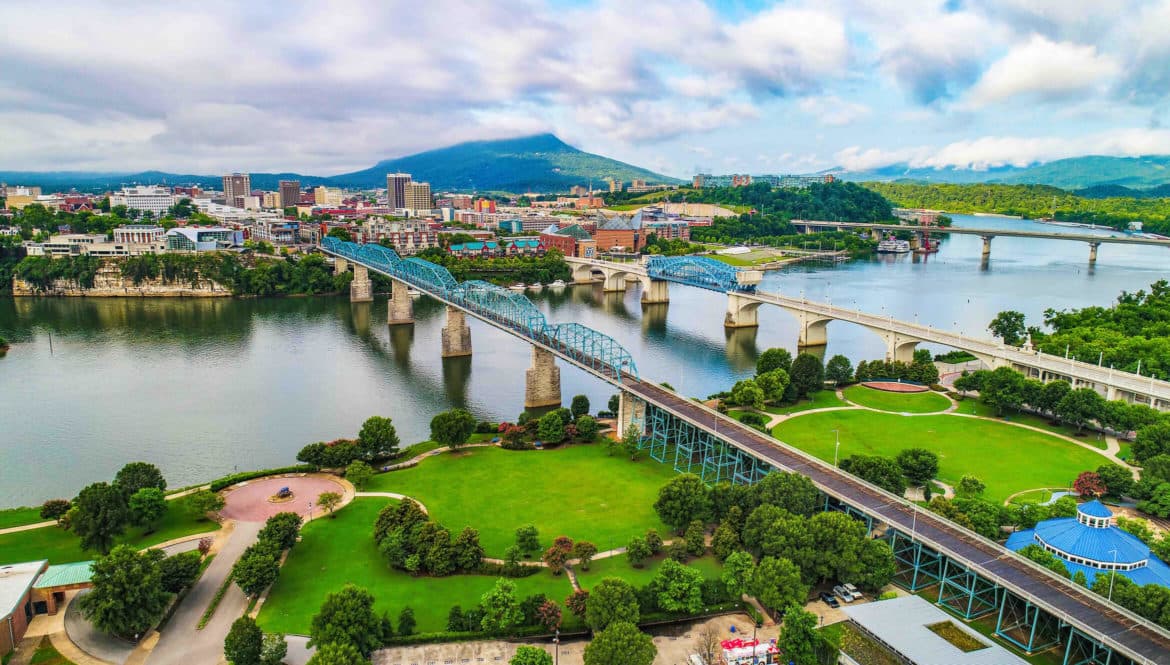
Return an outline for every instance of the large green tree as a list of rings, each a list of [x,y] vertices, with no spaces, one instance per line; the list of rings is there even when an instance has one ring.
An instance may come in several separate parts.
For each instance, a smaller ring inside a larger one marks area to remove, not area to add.
[[[816,614],[805,611],[799,602],[788,606],[784,614],[784,620],[777,644],[786,660],[796,665],[819,665],[824,638],[817,630],[818,618]],[[831,662],[836,662],[835,657]]]
[[[766,398],[764,390],[760,386],[755,379],[745,379],[736,382],[730,391],[727,401],[730,405],[746,406],[758,409],[762,409]]]
[[[803,582],[800,568],[790,560],[765,556],[753,570],[748,582],[747,592],[766,606],[774,610],[779,610],[794,603],[803,605],[810,588]]]
[[[467,410],[455,408],[438,414],[432,418],[430,425],[431,431],[431,439],[445,446],[456,448],[465,444],[475,430],[476,422],[474,417]]]
[[[180,552],[159,561],[162,588],[169,593],[176,593],[193,584],[198,577],[201,567],[202,557],[198,551]]]
[[[232,579],[246,595],[253,598],[257,597],[275,581],[279,574],[279,560],[274,546],[263,546],[259,543],[248,548],[234,564],[232,570]]]
[[[763,391],[764,401],[774,403],[782,400],[790,382],[789,376],[787,372],[781,369],[776,369],[757,376],[755,380],[758,387]]]
[[[167,484],[161,472],[155,465],[144,462],[132,462],[123,466],[116,474],[114,484],[120,488],[125,493],[127,497],[131,496],[141,489],[151,487],[165,492]]]
[[[848,358],[843,355],[838,354],[830,358],[825,368],[825,378],[837,385],[849,383],[853,380],[853,368]]]
[[[639,607],[636,592],[628,582],[619,578],[607,577],[598,583],[590,590],[585,614],[585,623],[595,632],[602,630],[614,622],[628,622],[635,625],[640,617]]]
[[[845,471],[876,485],[900,497],[906,489],[906,480],[902,467],[896,461],[886,457],[874,455],[852,455],[840,460],[840,468]]]
[[[306,665],[370,665],[370,660],[355,646],[347,641],[338,643],[326,643],[319,646]]]
[[[751,582],[755,565],[753,558],[748,552],[739,551],[731,554],[725,561],[721,579],[728,591],[734,598],[738,598],[747,591]]]
[[[708,488],[696,474],[682,474],[673,478],[660,489],[654,508],[661,519],[675,530],[680,532],[694,520],[697,519],[705,521],[710,515],[711,505]]]
[[[781,348],[770,348],[760,354],[757,360],[756,367],[756,374],[759,375],[778,369],[783,369],[786,373],[790,371],[792,364],[792,355],[787,349]]]
[[[703,608],[702,587],[705,578],[699,570],[679,563],[672,559],[666,559],[660,566],[652,582],[652,586],[657,592],[657,603],[660,608],[669,612],[697,613]]]
[[[398,450],[399,440],[391,418],[379,416],[371,416],[363,423],[358,436],[358,451],[366,458],[384,457],[392,455]]]
[[[564,438],[565,434],[565,429],[564,422],[556,411],[544,414],[538,421],[537,434],[544,442],[554,444],[561,442]]]
[[[1079,432],[1087,424],[1103,415],[1106,405],[1105,399],[1095,390],[1091,388],[1079,388],[1069,392],[1056,406],[1056,413],[1062,421],[1076,426]]]
[[[493,587],[481,596],[481,606],[483,610],[483,617],[481,621],[481,627],[483,631],[492,634],[502,633],[522,623],[524,617],[520,607],[520,603],[515,594],[515,584],[510,580],[498,578]]]
[[[1026,334],[1025,315],[1020,312],[1012,310],[1000,311],[989,324],[988,329],[995,337],[1000,339],[1008,346],[1019,346],[1024,343]]]
[[[261,661],[263,646],[263,633],[255,621],[250,616],[246,615],[235,620],[224,641],[224,656],[231,665],[261,665]]]
[[[96,550],[103,554],[109,552],[117,536],[123,533],[131,517],[127,502],[126,494],[117,486],[102,482],[92,484],[84,488],[73,502],[69,527],[79,536],[83,549]]]
[[[807,353],[801,353],[795,359],[789,372],[791,382],[798,396],[805,397],[824,388],[824,368],[821,361],[817,356]]]
[[[525,645],[519,645],[508,665],[554,665],[553,657],[548,652],[541,648]]]
[[[152,532],[157,521],[163,517],[167,510],[167,502],[163,491],[154,487],[143,487],[130,496],[128,506],[133,523],[146,528],[148,532]]]
[[[570,410],[575,420],[589,413],[590,407],[590,403],[588,397],[584,395],[575,395],[571,401]]]
[[[939,459],[937,454],[924,448],[908,448],[899,452],[896,457],[896,461],[901,468],[906,479],[911,485],[918,486],[924,485],[930,481],[937,475],[939,467]]]
[[[147,552],[140,553],[128,545],[119,545],[107,555],[98,557],[93,563],[91,579],[93,586],[90,592],[81,598],[80,607],[83,615],[101,631],[129,639],[141,637],[156,624],[166,607],[169,598],[162,585],[162,576],[158,556]]]
[[[586,646],[583,657],[584,665],[652,665],[657,654],[657,650],[650,636],[639,631],[635,623],[624,621],[615,621],[601,631],[595,633],[593,640]]]
[[[384,634],[382,622],[373,610],[374,596],[366,589],[347,584],[342,590],[329,594],[318,612],[311,621],[309,646],[321,647],[332,644],[352,646],[361,656],[366,657],[382,645]]]
[[[810,479],[802,474],[777,471],[771,471],[753,487],[756,503],[774,505],[794,514],[810,516],[820,509],[821,495]]]

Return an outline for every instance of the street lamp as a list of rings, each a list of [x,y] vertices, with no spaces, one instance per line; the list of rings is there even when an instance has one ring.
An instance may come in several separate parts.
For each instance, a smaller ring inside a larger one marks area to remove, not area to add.
[[[559,665],[559,627],[555,631],[554,641],[555,649],[555,665]]]
[[[834,457],[834,466],[836,467],[838,464],[838,455],[840,443],[839,438],[839,429],[830,430],[835,433],[836,437]]]
[[[1110,583],[1108,595],[1108,600],[1112,601],[1111,600],[1112,593],[1113,589],[1113,585],[1116,574],[1116,570],[1117,550],[1112,548],[1110,551],[1113,555],[1113,561],[1114,565],[1111,571],[1110,579]]]

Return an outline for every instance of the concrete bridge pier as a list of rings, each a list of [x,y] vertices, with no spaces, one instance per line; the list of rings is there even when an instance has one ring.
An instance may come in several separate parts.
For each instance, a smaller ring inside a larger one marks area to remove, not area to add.
[[[572,282],[575,284],[589,284],[594,282],[594,277],[592,273],[592,266],[588,264],[569,264],[572,269]]]
[[[414,323],[413,312],[413,304],[408,285],[404,282],[392,279],[392,287],[391,296],[388,302],[388,316],[387,323],[391,326]]]
[[[728,307],[725,317],[724,328],[735,328],[758,327],[758,321],[757,310],[762,303],[733,293],[728,293]]]
[[[345,259],[340,257],[336,257],[334,261],[334,275],[340,275],[348,270],[348,261]]]
[[[886,360],[889,362],[898,361],[908,363],[913,362],[913,355],[917,345],[922,341],[917,339],[906,337],[893,332],[880,332],[886,343],[887,347]]]
[[[350,285],[350,298],[351,302],[368,302],[372,301],[372,283],[369,276],[368,270],[365,266],[358,264],[354,264],[354,278]]]
[[[1089,265],[1091,266],[1095,265],[1097,259],[1098,253],[1098,249],[1101,243],[1099,242],[1089,242],[1090,251],[1089,254]]]
[[[451,357],[470,356],[472,353],[471,332],[463,311],[455,307],[448,305],[446,309],[447,322],[441,331],[442,357],[446,358]]]
[[[669,302],[669,297],[668,282],[664,280],[658,280],[651,279],[647,280],[643,280],[643,288],[640,301],[644,304],[660,304]]]
[[[802,348],[822,346],[827,345],[827,325],[832,319],[820,318],[813,314],[805,312],[796,312],[800,328],[798,347]]]
[[[870,229],[870,235],[871,239],[876,242],[880,242],[883,238],[882,237],[882,231],[878,229]]]
[[[984,234],[980,236],[983,242],[982,247],[982,253],[981,257],[983,261],[987,261],[989,259],[991,252],[991,245],[992,239],[996,236]]]
[[[621,390],[619,394],[619,408],[616,417],[616,437],[620,440],[631,425],[637,427],[640,432],[645,432],[645,415],[646,403],[636,398],[631,394]]]
[[[627,285],[626,281],[627,273],[616,271],[607,271],[604,273],[603,292],[625,292]]]
[[[561,405],[561,388],[559,367],[555,364],[555,356],[550,352],[537,346],[533,346],[532,365],[526,372],[525,408],[557,407]]]

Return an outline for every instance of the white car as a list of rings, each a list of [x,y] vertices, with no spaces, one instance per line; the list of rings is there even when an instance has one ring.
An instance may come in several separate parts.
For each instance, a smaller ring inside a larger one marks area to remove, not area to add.
[[[854,599],[860,599],[863,595],[856,586],[850,583],[846,583],[842,585],[846,590],[850,592]]]
[[[840,585],[833,587],[833,593],[845,603],[849,603],[853,601],[854,597],[852,593],[844,587]]]

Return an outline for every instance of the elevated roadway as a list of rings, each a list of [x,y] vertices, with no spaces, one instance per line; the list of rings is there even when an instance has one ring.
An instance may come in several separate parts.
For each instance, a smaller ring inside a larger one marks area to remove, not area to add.
[[[1012,237],[1078,241],[1090,243],[1103,243],[1170,247],[1170,239],[1163,239],[1124,235],[1119,236],[998,229],[980,229],[972,228],[905,225],[873,223],[843,222],[820,220],[792,220],[792,225],[819,228],[846,228],[873,229],[887,231],[928,231],[934,233],[965,235],[973,235],[983,237]]]

